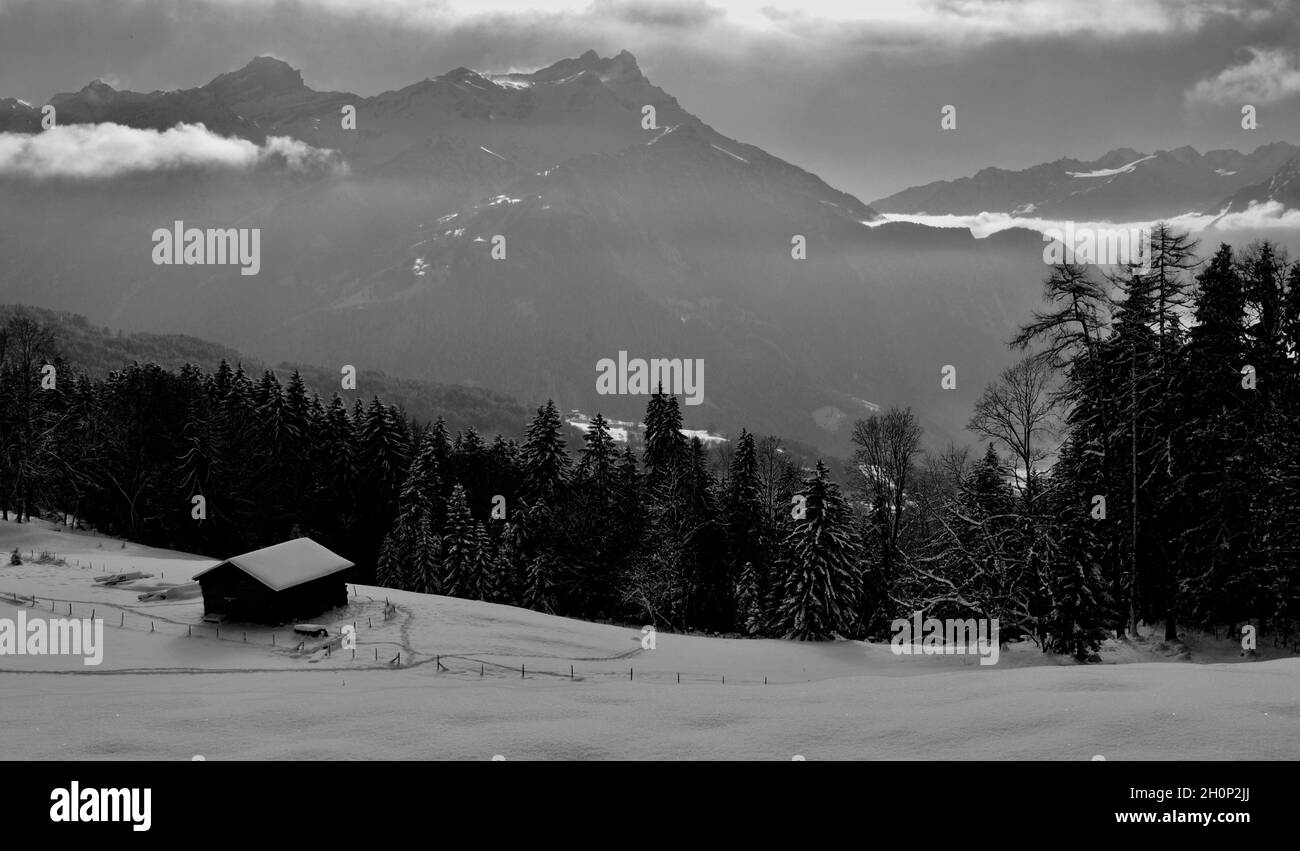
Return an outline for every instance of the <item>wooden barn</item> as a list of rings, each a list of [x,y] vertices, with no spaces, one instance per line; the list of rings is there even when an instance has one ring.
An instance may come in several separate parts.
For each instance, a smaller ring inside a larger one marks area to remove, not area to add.
[[[195,575],[203,594],[205,615],[218,615],[234,621],[276,624],[309,618],[347,603],[346,575],[354,564],[308,538],[302,537],[230,558]]]

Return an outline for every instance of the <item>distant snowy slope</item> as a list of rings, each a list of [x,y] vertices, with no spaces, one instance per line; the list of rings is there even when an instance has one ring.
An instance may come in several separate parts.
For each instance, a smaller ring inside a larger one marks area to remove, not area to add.
[[[1207,211],[1220,200],[1246,187],[1266,181],[1300,152],[1300,147],[1281,142],[1258,147],[1250,153],[1217,149],[1202,154],[1189,146],[1147,154],[1128,148],[1114,149],[1095,161],[1063,159],[1018,170],[986,167],[973,176],[912,187],[870,204],[883,213],[931,214],[1030,213],[1044,218],[1102,220],[1119,222],[1171,218],[1193,211]]]

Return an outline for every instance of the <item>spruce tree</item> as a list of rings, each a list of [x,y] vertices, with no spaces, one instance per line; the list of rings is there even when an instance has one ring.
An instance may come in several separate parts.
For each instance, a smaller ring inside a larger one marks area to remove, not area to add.
[[[359,450],[355,428],[342,399],[335,393],[321,419],[313,439],[310,455],[314,474],[312,500],[311,525],[321,537],[321,542],[340,553],[355,554],[357,550],[345,543],[352,540],[357,520],[356,496],[359,473]]]
[[[1106,490],[1119,494],[1127,511],[1128,563],[1127,591],[1130,619],[1165,619],[1167,639],[1176,636],[1177,562],[1168,548],[1169,537],[1164,529],[1170,510],[1174,412],[1167,389],[1178,379],[1171,362],[1177,357],[1176,339],[1166,342],[1162,330],[1175,320],[1166,314],[1170,302],[1165,277],[1178,267],[1171,261],[1159,266],[1161,273],[1147,273],[1131,268],[1113,279],[1125,295],[1117,310],[1114,335],[1104,346],[1110,381],[1102,390],[1116,399],[1113,408],[1119,415],[1125,464],[1117,469]]]
[[[562,432],[562,422],[553,400],[548,400],[546,406],[539,408],[527,431],[527,438],[521,453],[526,498],[535,503],[550,503],[556,499],[565,484],[569,461]]]
[[[475,559],[472,586],[472,597],[477,600],[493,602],[501,602],[504,589],[504,584],[497,552],[482,523],[476,521],[473,525]]]
[[[647,479],[652,489],[660,488],[668,481],[685,458],[687,447],[685,437],[681,434],[682,420],[676,397],[664,394],[661,385],[652,396],[647,408],[645,423],[645,442],[644,459],[647,469]]]
[[[565,602],[583,615],[605,617],[614,603],[615,572],[621,559],[622,545],[618,525],[617,497],[618,453],[604,417],[597,413],[584,437],[584,445],[571,489],[568,494],[563,512],[558,518],[564,540],[556,547],[554,554],[565,559]]]
[[[357,547],[363,564],[376,564],[383,537],[392,526],[396,514],[399,493],[407,474],[410,447],[404,420],[395,408],[384,404],[376,397],[364,412],[358,438],[359,452]]]
[[[1044,650],[1071,655],[1079,661],[1099,661],[1095,655],[1101,643],[1107,636],[1106,628],[1113,603],[1109,598],[1106,581],[1101,572],[1096,557],[1099,546],[1093,535],[1094,522],[1073,505],[1061,504],[1048,513],[1053,519],[1050,525],[1039,530],[1037,550],[1045,566],[1045,578],[1050,605],[1043,618]]]
[[[681,549],[685,557],[683,565],[689,576],[688,615],[693,623],[707,629],[723,631],[734,628],[735,603],[733,581],[729,573],[727,563],[726,530],[717,508],[716,485],[702,442],[697,438],[692,438],[688,447],[682,473],[679,479],[679,499],[685,508],[686,534],[681,541]]]
[[[543,552],[536,556],[527,564],[523,590],[523,605],[531,609],[545,613],[555,613],[556,603],[554,584],[558,566],[551,554]]]
[[[736,610],[736,623],[741,632],[747,635],[762,635],[766,631],[765,596],[758,574],[752,563],[746,562],[739,572],[735,588]]]
[[[1256,440],[1252,430],[1255,398],[1242,385],[1241,371],[1246,364],[1246,293],[1231,247],[1223,245],[1199,276],[1194,328],[1190,331],[1184,378],[1174,386],[1180,400],[1180,416],[1176,431],[1178,488],[1183,495],[1181,533],[1176,545],[1185,576],[1187,616],[1202,625],[1246,619],[1250,590],[1237,581],[1251,558],[1252,521],[1250,508],[1258,481],[1252,472],[1247,453]]]
[[[451,596],[473,598],[479,587],[480,537],[466,501],[466,494],[463,485],[456,483],[447,504],[446,526],[443,541],[443,593]]]
[[[723,512],[728,544],[729,577],[736,587],[736,621],[749,635],[759,631],[765,616],[763,605],[770,587],[770,550],[774,531],[769,526],[764,504],[754,436],[742,429],[729,465],[723,505]]]
[[[603,500],[611,492],[614,482],[617,453],[606,419],[598,412],[592,420],[589,428],[583,437],[584,444],[576,475],[578,482],[600,495]]]
[[[617,470],[617,481],[613,509],[615,536],[611,557],[617,565],[627,566],[640,542],[645,523],[645,510],[642,491],[642,477],[636,455],[629,446],[625,446]]]
[[[377,571],[380,584],[428,593],[440,593],[441,543],[433,531],[434,501],[439,490],[433,440],[427,433],[422,439],[415,457],[412,462],[398,502],[397,517],[381,548]]]
[[[778,632],[787,638],[802,640],[823,640],[847,636],[853,631],[859,582],[854,570],[861,548],[854,533],[851,513],[823,463],[818,461],[814,473],[804,480],[800,495],[804,497],[804,517],[796,521],[783,544],[786,572],[781,603],[776,615]]]

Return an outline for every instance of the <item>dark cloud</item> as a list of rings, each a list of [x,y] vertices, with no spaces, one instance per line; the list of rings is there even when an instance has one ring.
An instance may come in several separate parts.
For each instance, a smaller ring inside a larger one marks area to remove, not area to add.
[[[631,24],[660,28],[683,28],[701,26],[726,16],[725,9],[697,0],[674,0],[666,3],[650,5],[632,0],[600,0],[592,6],[592,12],[597,15],[607,15],[612,19]]]

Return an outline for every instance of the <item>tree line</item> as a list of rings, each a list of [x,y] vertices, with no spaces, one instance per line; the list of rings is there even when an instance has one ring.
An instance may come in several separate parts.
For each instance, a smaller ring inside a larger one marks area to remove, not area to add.
[[[1177,640],[1179,626],[1234,627],[1248,621],[1286,641],[1300,615],[1297,358],[1300,347],[1300,269],[1266,242],[1199,261],[1187,235],[1156,227],[1149,269],[1054,266],[1044,285],[1046,303],[1011,343],[1027,352],[978,399],[969,427],[986,441],[977,459],[967,447],[925,452],[922,431],[910,409],[891,408],[855,423],[849,463],[800,468],[776,439],[745,432],[720,451],[684,436],[678,399],[658,391],[648,401],[641,452],[614,442],[604,417],[594,416],[575,456],[566,451],[565,425],[552,402],[538,409],[521,441],[417,421],[375,397],[367,406],[309,392],[298,372],[282,384],[271,371],[256,379],[224,362],[214,372],[134,364],[99,380],[69,373],[48,327],[18,314],[0,332],[0,513],[23,519],[44,512],[148,544],[225,556],[306,534],[357,563],[361,581],[410,590],[513,604],[562,615],[652,623],[661,628],[802,639],[888,638],[891,620],[921,611],[930,617],[997,617],[1005,635],[1025,634],[1049,650],[1088,659],[1105,637],[1133,635],[1139,621],[1164,624],[1166,640]],[[206,510],[196,519],[194,496],[203,496]]]

